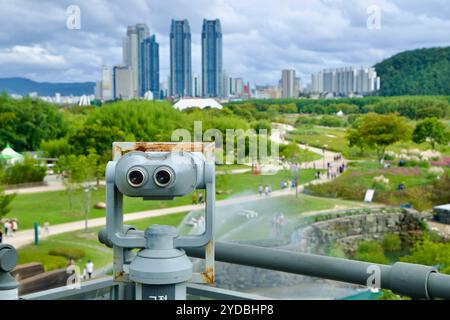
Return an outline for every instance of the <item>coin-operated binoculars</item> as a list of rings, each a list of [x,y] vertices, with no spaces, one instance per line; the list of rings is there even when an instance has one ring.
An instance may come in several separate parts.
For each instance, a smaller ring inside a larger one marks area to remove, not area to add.
[[[140,300],[179,300],[186,299],[186,283],[190,281],[202,283],[212,283],[214,279],[214,244],[213,239],[215,196],[215,174],[214,145],[198,143],[113,143],[114,160],[108,163],[106,170],[106,199],[107,207],[106,228],[99,233],[99,241],[113,248],[114,256],[113,268],[115,281],[134,286],[134,298]],[[169,200],[189,194],[198,190],[205,190],[205,229],[203,235],[179,236],[175,227],[155,225],[149,227],[144,231],[140,231],[130,226],[123,226],[123,196],[143,198],[145,200]],[[205,271],[197,274],[193,274],[193,265],[182,248],[205,247]],[[118,299],[127,298],[119,293]],[[137,254],[132,250],[140,249]]]
[[[10,245],[6,244],[0,244],[0,300],[14,300],[18,299],[18,282],[11,276],[10,272],[16,267],[18,259],[17,253],[14,247]]]

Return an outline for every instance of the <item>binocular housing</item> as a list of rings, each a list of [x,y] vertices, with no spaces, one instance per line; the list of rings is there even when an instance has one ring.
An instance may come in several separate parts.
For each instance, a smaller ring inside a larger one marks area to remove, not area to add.
[[[197,189],[205,189],[206,184],[205,177],[205,165],[206,161],[202,152],[147,152],[133,151],[122,156],[117,162],[115,169],[115,184],[120,192],[124,195],[131,197],[141,197],[147,200],[168,200],[186,195]]]

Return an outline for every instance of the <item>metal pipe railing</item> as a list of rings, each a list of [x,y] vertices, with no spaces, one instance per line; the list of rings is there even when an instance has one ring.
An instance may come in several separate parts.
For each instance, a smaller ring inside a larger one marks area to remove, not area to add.
[[[418,299],[432,299],[437,298],[450,299],[450,276],[438,273],[436,268],[419,265],[403,263],[397,263],[391,266],[317,255],[298,253],[290,251],[229,243],[216,243],[215,252],[215,260],[223,262],[303,275],[367,286],[369,277],[374,269],[379,270],[380,288],[391,290],[395,293]],[[204,249],[185,248],[187,254],[192,257],[204,258]]]

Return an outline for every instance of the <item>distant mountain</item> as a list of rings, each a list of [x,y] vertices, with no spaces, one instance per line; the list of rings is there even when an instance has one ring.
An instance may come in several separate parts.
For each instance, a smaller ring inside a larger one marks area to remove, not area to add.
[[[94,82],[72,83],[59,83],[37,82],[25,78],[16,77],[12,78],[0,78],[0,93],[5,91],[10,94],[18,94],[24,96],[32,92],[37,92],[39,96],[54,96],[57,92],[64,96],[74,95],[75,96],[94,94],[94,88],[95,84]]]
[[[450,47],[442,48],[421,49],[403,52],[375,65],[376,70],[381,79],[381,94],[385,96],[412,95],[450,95]]]

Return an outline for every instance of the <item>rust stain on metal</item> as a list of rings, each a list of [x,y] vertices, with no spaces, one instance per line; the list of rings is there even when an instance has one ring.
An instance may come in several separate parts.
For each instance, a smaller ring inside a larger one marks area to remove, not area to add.
[[[215,150],[214,143],[205,143],[197,142],[199,143],[185,142],[167,142],[165,143],[161,142],[136,142],[131,144],[131,146],[121,146],[121,143],[114,144],[113,152],[120,157],[129,152],[135,151],[148,152],[170,152],[174,151],[179,152],[196,152],[211,153]]]
[[[204,283],[211,284],[213,284],[215,281],[215,277],[213,268],[206,268],[206,270],[205,271],[201,273]]]
[[[122,281],[124,277],[125,274],[124,271],[120,271],[120,272],[115,273],[114,278],[115,281]]]

